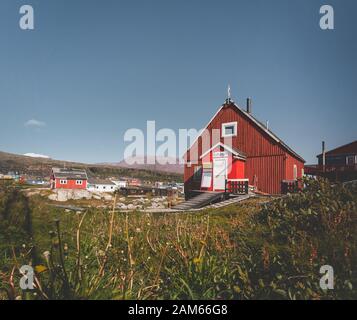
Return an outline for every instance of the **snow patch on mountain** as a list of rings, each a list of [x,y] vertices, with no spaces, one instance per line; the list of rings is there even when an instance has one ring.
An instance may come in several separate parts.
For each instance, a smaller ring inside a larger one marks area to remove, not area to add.
[[[33,153],[27,153],[23,155],[25,156],[35,158],[41,158],[50,159],[50,157],[46,155],[39,154]]]

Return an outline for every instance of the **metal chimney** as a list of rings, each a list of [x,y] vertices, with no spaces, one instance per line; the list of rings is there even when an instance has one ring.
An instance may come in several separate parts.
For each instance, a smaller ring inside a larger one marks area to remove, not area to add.
[[[322,159],[323,171],[325,171],[326,159],[325,145],[325,141],[322,141]]]
[[[246,105],[246,109],[247,113],[251,114],[252,108],[252,100],[249,96],[247,99]]]

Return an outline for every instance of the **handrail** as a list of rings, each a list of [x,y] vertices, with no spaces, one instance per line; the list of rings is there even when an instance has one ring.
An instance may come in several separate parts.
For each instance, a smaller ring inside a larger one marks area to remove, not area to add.
[[[293,180],[282,180],[281,185],[281,189],[283,194],[291,193],[295,193],[299,191],[300,190],[299,181],[300,180],[295,179]]]
[[[249,179],[226,179],[225,182],[225,193],[234,194],[248,194],[249,190]]]

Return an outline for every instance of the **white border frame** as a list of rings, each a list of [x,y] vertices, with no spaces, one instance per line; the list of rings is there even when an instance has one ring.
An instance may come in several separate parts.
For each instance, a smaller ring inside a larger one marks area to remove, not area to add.
[[[221,136],[224,137],[233,137],[237,136],[237,130],[238,128],[237,121],[234,122],[222,123],[221,128]],[[225,134],[225,128],[229,126],[233,126],[234,128],[234,133],[232,134]]]

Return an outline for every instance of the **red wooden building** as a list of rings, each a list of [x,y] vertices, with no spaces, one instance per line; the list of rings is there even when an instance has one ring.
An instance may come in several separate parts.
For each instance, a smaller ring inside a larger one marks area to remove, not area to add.
[[[205,132],[198,137],[184,155],[185,161],[184,177],[186,198],[190,198],[197,190],[204,191],[224,191],[225,187],[234,181],[245,181],[257,191],[270,194],[282,194],[282,186],[284,181],[294,181],[304,175],[304,159],[295,152],[263,124],[254,117],[251,112],[251,100],[247,98],[247,108],[245,111],[228,98],[207,125]],[[207,132],[210,136],[210,141],[207,145]]]
[[[77,169],[56,168],[52,168],[51,179],[51,189],[87,189],[87,184],[88,178],[85,170]]]

